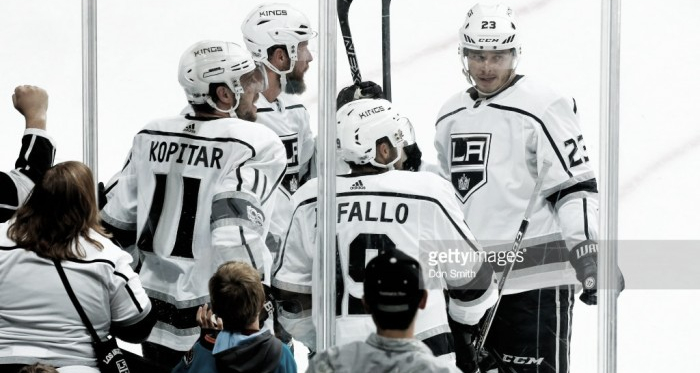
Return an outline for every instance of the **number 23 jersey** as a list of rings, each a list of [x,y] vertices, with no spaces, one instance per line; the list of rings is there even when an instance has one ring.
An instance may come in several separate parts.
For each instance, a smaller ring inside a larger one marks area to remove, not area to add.
[[[525,257],[525,262],[516,264],[506,287],[516,292],[544,287],[576,283],[573,270],[568,262],[568,250],[582,241],[597,238],[597,194],[596,181],[579,122],[575,101],[523,76],[516,76],[511,85],[493,97],[479,98],[473,88],[452,96],[441,109],[436,125],[435,146],[437,150],[441,175],[451,182],[462,207],[467,224],[485,249],[499,251],[510,250],[544,161],[550,161],[552,165],[543,182],[542,191],[536,198],[528,230],[522,243]]]

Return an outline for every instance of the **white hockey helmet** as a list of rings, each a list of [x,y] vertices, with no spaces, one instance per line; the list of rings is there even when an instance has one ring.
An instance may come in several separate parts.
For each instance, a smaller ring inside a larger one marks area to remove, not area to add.
[[[186,50],[181,57],[178,72],[178,79],[185,92],[189,104],[202,104],[207,103],[215,109],[222,112],[227,112],[235,118],[235,110],[239,105],[241,96],[244,92],[247,84],[261,84],[260,91],[264,90],[267,85],[267,77],[263,70],[261,76],[256,79],[245,79],[242,83],[241,78],[257,69],[256,68],[264,69],[253,60],[249,52],[239,45],[231,42],[207,40],[195,43]],[[213,83],[224,83],[233,91],[237,103],[229,110],[222,110],[218,108],[209,93],[209,86]]]
[[[301,12],[288,4],[280,3],[267,3],[257,7],[249,13],[241,27],[245,44],[255,60],[264,64],[271,70],[280,75],[286,74],[292,71],[298,58],[299,44],[317,36],[317,32],[312,29],[308,18]],[[274,45],[284,45],[291,61],[290,66],[287,70],[281,71],[271,64],[268,60],[267,50]]]
[[[460,51],[464,49],[481,50],[506,50],[515,49],[519,53],[521,48],[520,39],[514,18],[514,13],[512,9],[506,5],[502,4],[491,5],[485,4],[475,4],[468,12],[464,23],[460,29]]]
[[[464,69],[463,71],[470,84],[476,87],[469,72],[468,63],[468,51],[495,51],[510,50],[513,58],[509,67],[512,71],[511,78],[515,75],[515,71],[521,52],[521,45],[520,38],[514,17],[514,11],[509,6],[502,4],[477,4],[468,11],[467,16],[459,32],[459,52]]]
[[[415,138],[412,125],[408,119],[399,115],[393,108],[393,103],[383,99],[360,99],[346,104],[337,111],[337,124],[336,145],[339,156],[345,161],[354,163],[358,165],[370,164],[378,168],[393,169],[396,162],[401,158],[404,146],[415,143]],[[387,164],[382,164],[376,161],[377,141],[387,137],[391,145],[397,148],[397,158]]]

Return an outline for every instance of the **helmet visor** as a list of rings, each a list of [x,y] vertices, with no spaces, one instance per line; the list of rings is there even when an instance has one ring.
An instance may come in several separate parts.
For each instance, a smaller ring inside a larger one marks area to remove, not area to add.
[[[299,43],[298,48],[298,53],[297,60],[302,61],[309,62],[315,59],[318,55],[318,39],[310,39],[310,40]]]
[[[497,91],[507,84],[511,77],[518,63],[518,54],[516,49],[498,50],[478,50],[466,48],[462,48],[461,52],[462,62],[465,71],[477,89],[485,93],[492,93]]]
[[[414,128],[412,124],[408,118],[404,117],[400,117],[396,120],[399,122],[398,134],[401,139],[402,140],[398,142],[403,146],[411,145],[415,143],[415,135]]]

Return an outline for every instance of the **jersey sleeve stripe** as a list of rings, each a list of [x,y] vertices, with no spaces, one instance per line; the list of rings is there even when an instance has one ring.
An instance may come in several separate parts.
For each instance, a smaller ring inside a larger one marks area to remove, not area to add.
[[[466,107],[461,107],[440,117],[436,122],[435,126],[437,127],[437,126],[442,120],[459,112],[466,109]]]
[[[224,226],[236,226],[245,227],[254,231],[261,236],[263,231],[264,214],[255,198],[243,192],[226,192],[214,195],[211,216],[211,230]]]
[[[24,159],[27,163],[24,168],[28,168],[29,158],[33,149],[37,137],[36,135],[32,135],[31,134],[29,143],[26,150],[24,154]]]
[[[450,316],[456,321],[463,324],[476,325],[488,308],[492,307],[495,303],[497,296],[497,286],[492,286],[478,299],[469,302],[465,302],[452,298],[449,299],[449,304],[448,311]]]
[[[562,167],[569,176],[569,177],[573,177],[573,175],[567,167],[563,157],[559,151],[552,137],[543,121],[534,115],[526,111],[517,108],[500,105],[491,102],[488,106],[497,109],[507,111],[515,112],[529,117],[533,119],[538,123],[539,123],[549,142],[554,151],[557,156]]]
[[[128,283],[129,281],[128,277],[121,273],[116,271],[112,272],[117,276],[121,278],[126,282],[125,287],[125,289],[128,293],[132,301],[136,307],[139,313],[143,312],[143,307],[142,309],[141,305],[136,298],[135,294],[133,292]]]
[[[143,309],[136,298],[135,295],[130,287],[127,282],[126,286],[125,284],[125,289],[128,293],[132,301],[136,307],[139,313],[143,313]]]
[[[564,200],[570,200],[569,196],[574,195],[580,195],[580,192],[591,193],[598,193],[597,186],[597,179],[589,179],[584,181],[577,183],[567,188],[559,190],[553,193],[546,197],[549,203],[553,206],[557,207],[562,204]]]

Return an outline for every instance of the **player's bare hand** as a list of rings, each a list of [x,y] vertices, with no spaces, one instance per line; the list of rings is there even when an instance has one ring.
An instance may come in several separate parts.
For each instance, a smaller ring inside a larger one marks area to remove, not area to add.
[[[46,118],[48,106],[48,95],[46,91],[40,87],[28,85],[22,85],[15,88],[14,94],[12,96],[12,101],[15,109],[25,117],[26,128],[31,128],[46,129]]]
[[[222,330],[223,326],[223,322],[221,318],[217,317],[210,308],[208,304],[203,304],[205,305],[199,307],[196,315],[197,323],[202,329],[207,329]]]

